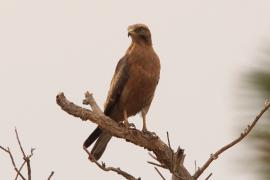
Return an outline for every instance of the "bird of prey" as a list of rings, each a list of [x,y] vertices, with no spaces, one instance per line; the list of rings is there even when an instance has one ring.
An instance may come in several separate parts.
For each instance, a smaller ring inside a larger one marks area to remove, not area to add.
[[[147,133],[146,120],[146,115],[153,99],[155,90],[159,80],[160,74],[160,61],[152,46],[151,34],[149,28],[143,24],[136,24],[128,26],[128,36],[131,36],[132,41],[124,56],[119,61],[116,67],[115,72],[111,81],[110,87],[104,109],[104,114],[117,122],[124,122],[125,126],[129,126],[127,119],[129,117],[135,115],[140,112],[143,120],[143,126],[142,131]],[[87,148],[97,139],[97,140],[91,152],[92,156],[97,160],[101,157],[108,143],[112,136],[98,126],[84,142],[84,147]]]

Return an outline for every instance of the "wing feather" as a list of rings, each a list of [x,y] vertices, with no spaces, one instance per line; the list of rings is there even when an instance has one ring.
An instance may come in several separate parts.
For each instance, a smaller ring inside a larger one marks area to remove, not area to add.
[[[120,97],[126,83],[128,79],[128,75],[129,65],[127,61],[127,56],[124,56],[124,57],[120,59],[116,67],[116,68],[115,72],[111,81],[110,88],[108,94],[107,99],[104,106],[104,114],[108,116],[112,113],[114,107],[119,100]]]

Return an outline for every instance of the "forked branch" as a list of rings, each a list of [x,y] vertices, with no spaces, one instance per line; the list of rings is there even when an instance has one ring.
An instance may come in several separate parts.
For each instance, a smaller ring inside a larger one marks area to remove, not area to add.
[[[101,169],[105,171],[111,171],[115,172],[119,174],[128,180],[141,180],[141,178],[136,178],[130,174],[124,171],[119,168],[110,167],[106,167],[106,165],[103,161],[101,164],[93,157],[92,156],[90,152],[85,148],[84,149],[87,154],[88,154],[89,160],[93,162]]]
[[[224,146],[217,151],[213,154],[211,154],[209,158],[202,167],[197,170],[193,176],[196,179],[203,173],[212,162],[218,158],[220,154],[224,152],[238,143],[244,139],[251,131],[255,126],[258,121],[265,112],[269,109],[270,105],[270,101],[267,101],[266,100],[265,105],[261,111],[260,111],[251,124],[252,125],[248,125],[244,131],[242,132],[238,138],[234,140],[230,143]]]
[[[205,164],[195,172],[193,176],[189,173],[184,165],[184,161],[185,157],[184,150],[180,148],[175,152],[173,150],[170,146],[169,134],[167,134],[168,145],[161,140],[158,136],[154,137],[146,133],[144,133],[139,130],[132,128],[126,128],[122,126],[108,117],[104,115],[91,94],[87,92],[84,99],[83,104],[89,104],[92,110],[87,109],[79,106],[67,100],[63,93],[58,94],[56,98],[57,104],[66,112],[74,116],[79,118],[84,121],[89,120],[104,129],[113,136],[124,139],[129,142],[142,147],[154,153],[155,154],[150,156],[152,157],[160,163],[149,162],[150,164],[158,166],[164,168],[168,169],[173,175],[172,180],[197,180],[207,167],[222,153],[233,146],[238,143],[245,138],[252,129],[263,114],[265,112],[270,108],[270,102],[265,103],[265,106],[262,110],[256,117],[251,125],[249,125],[245,131],[241,133],[240,137],[235,140],[227,145],[223,147],[215,153],[211,155]],[[108,170],[105,165],[101,165],[95,161],[97,165],[104,170]],[[109,170],[115,170],[119,172],[119,168],[109,168]],[[212,174],[211,174],[206,178],[209,179]]]
[[[30,159],[34,154],[33,153],[35,149],[33,148],[32,147],[30,153],[28,156],[25,152],[19,137],[19,135],[16,128],[15,127],[15,131],[17,142],[20,148],[23,158],[23,162],[20,167],[21,168],[18,168],[15,162],[13,155],[10,150],[9,147],[5,148],[1,146],[0,145],[0,149],[9,154],[9,156],[11,160],[13,166],[16,172],[15,180],[16,180],[20,177],[23,180],[31,180],[32,178],[31,174],[32,174],[31,168]],[[27,165],[27,177],[26,179],[22,173],[22,170],[25,164]],[[52,172],[49,177],[48,180],[50,180],[54,173]]]

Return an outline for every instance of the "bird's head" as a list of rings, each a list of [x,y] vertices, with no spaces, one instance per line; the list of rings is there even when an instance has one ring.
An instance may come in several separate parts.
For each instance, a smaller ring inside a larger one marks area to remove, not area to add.
[[[146,45],[152,45],[151,34],[149,29],[146,25],[142,24],[136,24],[128,26],[128,36],[131,36],[133,42]]]

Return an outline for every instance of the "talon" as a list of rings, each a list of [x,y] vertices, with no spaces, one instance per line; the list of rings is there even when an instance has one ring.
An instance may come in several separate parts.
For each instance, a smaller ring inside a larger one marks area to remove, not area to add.
[[[136,128],[135,124],[126,122],[124,120],[123,124],[124,124],[126,128],[131,128],[136,129]]]
[[[136,129],[136,128],[135,124],[131,123],[129,123],[128,126],[130,128]]]
[[[156,133],[154,132],[149,131],[146,129],[142,129],[142,132],[149,135],[153,137],[157,137]]]

